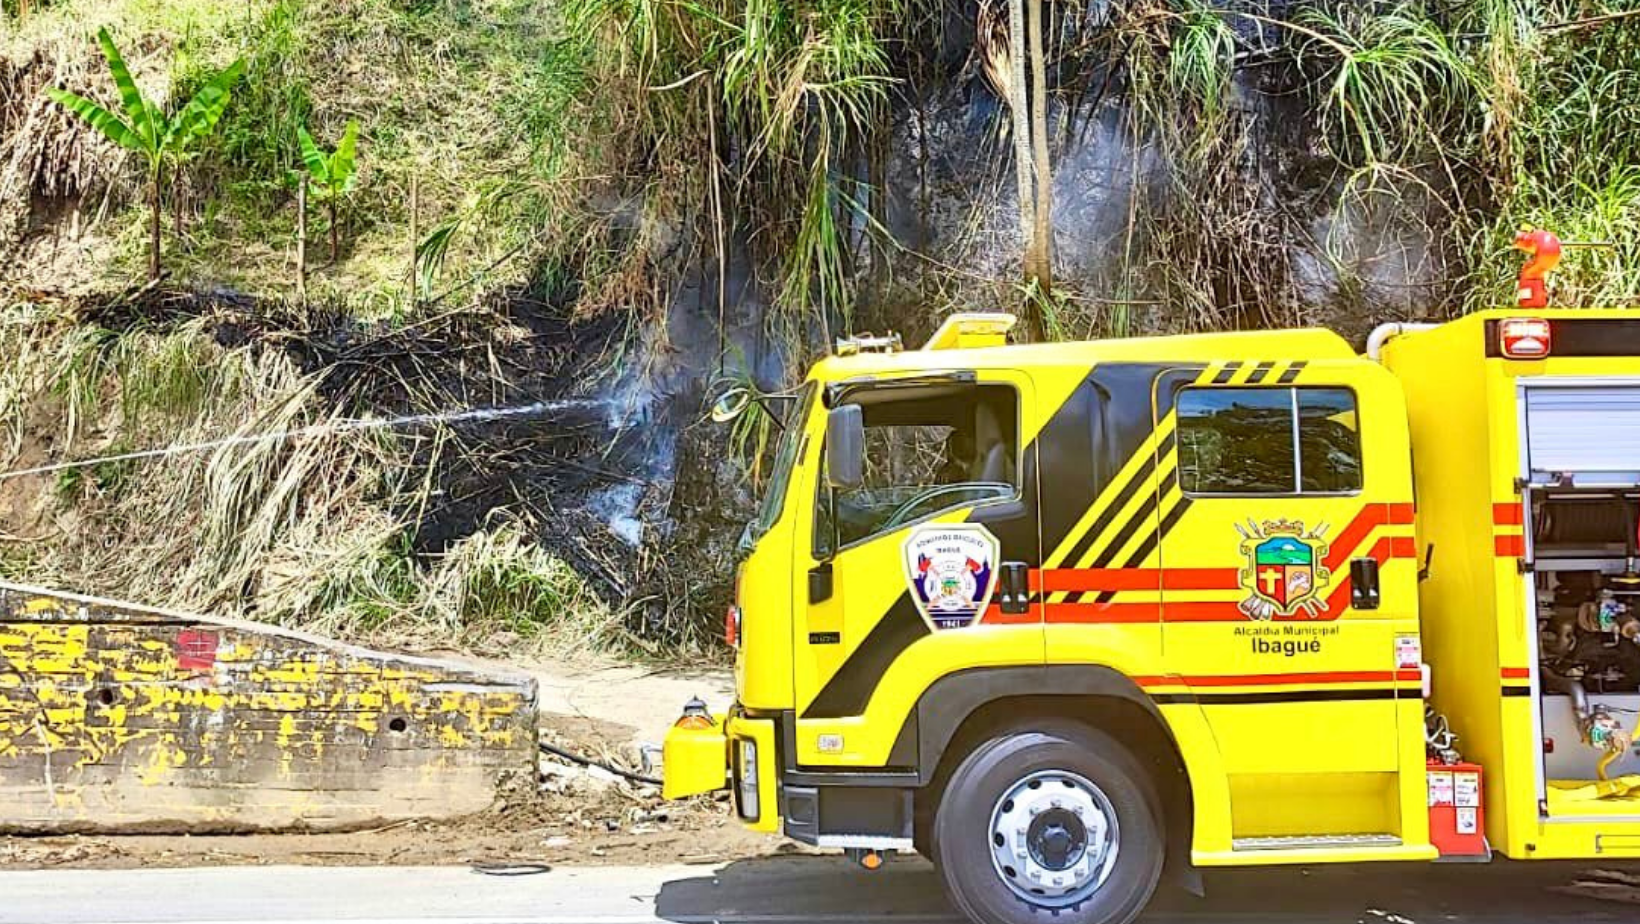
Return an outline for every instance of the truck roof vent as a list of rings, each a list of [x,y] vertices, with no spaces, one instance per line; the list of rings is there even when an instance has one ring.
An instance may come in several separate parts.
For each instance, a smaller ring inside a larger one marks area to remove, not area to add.
[[[1002,312],[960,312],[948,316],[922,349],[927,350],[965,349],[1006,345],[1007,336],[1017,323],[1016,315]]]

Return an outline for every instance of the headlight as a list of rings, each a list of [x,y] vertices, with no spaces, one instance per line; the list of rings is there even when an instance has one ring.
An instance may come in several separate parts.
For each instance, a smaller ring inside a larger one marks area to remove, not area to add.
[[[757,820],[760,816],[758,781],[758,756],[756,742],[751,740],[740,740],[739,810],[742,818],[753,821]]]

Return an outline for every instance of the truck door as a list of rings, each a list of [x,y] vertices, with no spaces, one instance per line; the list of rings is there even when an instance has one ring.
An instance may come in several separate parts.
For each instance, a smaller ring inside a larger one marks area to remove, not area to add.
[[[984,370],[833,385],[827,391],[827,406],[859,405],[865,430],[865,484],[832,497],[822,469],[814,487],[813,535],[795,548],[796,593],[793,643],[798,763],[806,766],[915,767],[915,735],[900,735],[920,694],[939,676],[970,666],[1042,662],[1043,648],[1039,604],[1003,607],[1000,587],[1007,562],[1037,568],[1039,555],[1035,447],[1027,435],[1035,415],[1030,378],[1011,370]]]
[[[1408,437],[1400,391],[1384,369],[1358,360],[1337,362],[1228,364],[1193,382],[1159,386],[1154,405],[1159,430],[1172,430],[1171,453],[1159,465],[1163,645],[1169,685],[1200,704],[1229,776],[1234,850],[1348,845],[1389,847],[1401,843],[1402,821],[1422,811],[1422,721]],[[1422,842],[1423,834],[1409,820],[1407,844]]]

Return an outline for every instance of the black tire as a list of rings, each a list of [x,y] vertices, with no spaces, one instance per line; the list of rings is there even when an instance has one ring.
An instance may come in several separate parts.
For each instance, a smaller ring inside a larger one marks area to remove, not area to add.
[[[1029,730],[1013,729],[983,742],[967,755],[951,776],[937,808],[933,828],[933,858],[954,907],[977,924],[1127,924],[1139,915],[1156,889],[1164,864],[1164,827],[1156,799],[1138,762],[1114,739],[1100,731],[1070,722],[1053,722]],[[1119,829],[1116,860],[1097,889],[1074,904],[1055,907],[1028,901],[1008,885],[992,857],[990,828],[993,810],[1014,785],[1043,770],[1076,773],[1099,789],[1114,811]]]

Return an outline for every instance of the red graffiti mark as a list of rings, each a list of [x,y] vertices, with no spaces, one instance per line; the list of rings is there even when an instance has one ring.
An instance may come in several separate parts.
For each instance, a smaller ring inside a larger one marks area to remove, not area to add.
[[[208,671],[215,665],[219,642],[218,633],[199,629],[184,629],[178,635],[176,643],[179,669],[186,671]]]

